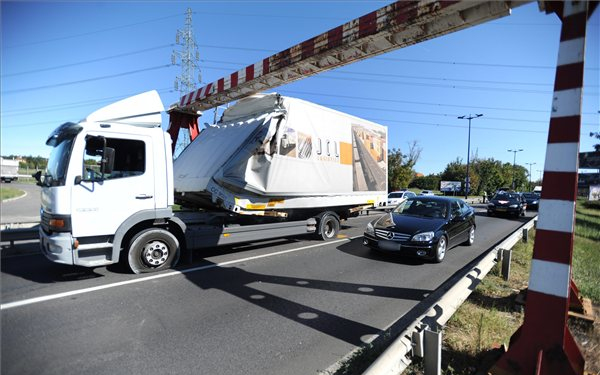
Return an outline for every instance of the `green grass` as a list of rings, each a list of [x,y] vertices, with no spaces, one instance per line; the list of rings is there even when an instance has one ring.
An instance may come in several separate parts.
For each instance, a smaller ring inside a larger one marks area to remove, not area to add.
[[[591,299],[593,303],[600,304],[600,209],[586,208],[583,200],[578,200],[576,210],[576,220],[574,244],[573,257],[573,277],[580,292],[583,296]]]
[[[2,201],[13,198],[18,197],[25,194],[25,192],[21,190],[15,188],[7,187],[3,185],[0,185],[0,200]]]

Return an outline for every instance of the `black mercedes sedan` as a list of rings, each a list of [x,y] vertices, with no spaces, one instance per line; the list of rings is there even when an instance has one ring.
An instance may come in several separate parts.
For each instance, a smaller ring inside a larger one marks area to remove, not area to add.
[[[532,192],[530,193],[522,193],[522,195],[525,199],[527,204],[527,209],[534,210],[538,210],[539,208],[539,204],[540,196],[537,194]]]
[[[447,250],[459,244],[472,245],[474,241],[476,228],[474,210],[462,200],[457,198],[437,196],[418,196],[407,199],[391,212],[368,223],[364,235],[363,244],[372,249],[380,251],[397,253],[431,260],[435,262],[442,262],[445,257]]]
[[[488,216],[501,215],[509,215],[517,217],[525,215],[527,207],[527,202],[521,193],[500,191],[490,200],[490,201],[487,207],[487,212]]]

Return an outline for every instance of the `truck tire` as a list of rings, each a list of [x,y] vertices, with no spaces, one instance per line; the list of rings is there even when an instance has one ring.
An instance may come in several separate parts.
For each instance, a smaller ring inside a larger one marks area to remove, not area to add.
[[[179,258],[180,252],[179,243],[176,237],[171,233],[166,230],[157,228],[151,228],[143,230],[139,233],[131,240],[127,256],[127,263],[130,269],[136,274],[160,271],[175,266]]]
[[[336,238],[339,232],[340,228],[340,222],[338,218],[335,214],[329,213],[324,213],[318,220],[318,231],[317,233],[320,239],[327,241]]]

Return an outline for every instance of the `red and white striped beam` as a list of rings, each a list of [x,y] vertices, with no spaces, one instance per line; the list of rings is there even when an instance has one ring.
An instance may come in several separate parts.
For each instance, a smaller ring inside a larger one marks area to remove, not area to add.
[[[538,222],[526,302],[524,323],[511,339],[510,347],[492,369],[492,373],[497,375],[516,374],[565,375],[583,374],[584,360],[567,326],[569,302],[572,293],[577,293],[571,278],[572,259],[575,219],[575,205],[577,193],[582,93],[586,28],[589,1],[567,1],[546,4],[550,7],[561,7],[556,12],[562,20],[562,25],[543,178],[544,186],[540,202]]]
[[[489,20],[509,15],[511,7],[522,5],[529,1],[495,1],[477,0],[455,1],[422,0],[418,1],[398,1],[328,31],[230,74],[184,96],[169,110],[193,113],[212,108],[255,93],[269,89],[348,64],[479,24]]]

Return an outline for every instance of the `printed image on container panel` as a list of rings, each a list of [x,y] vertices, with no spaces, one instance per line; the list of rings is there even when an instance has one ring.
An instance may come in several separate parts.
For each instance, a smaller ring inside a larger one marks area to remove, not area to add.
[[[289,127],[284,131],[282,137],[281,135],[279,154],[283,156],[293,157],[297,157],[297,137],[296,132],[293,128]]]
[[[387,176],[386,163],[387,153],[386,134],[381,130],[363,125],[352,124],[353,170],[353,177],[354,181],[353,186],[353,191],[386,191]]]
[[[312,139],[310,135],[300,132],[298,132],[298,151],[299,149],[298,157],[301,159],[310,159],[310,158],[312,154]]]

